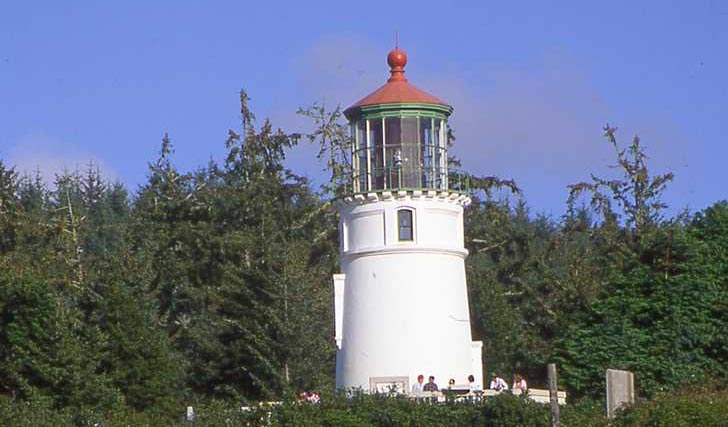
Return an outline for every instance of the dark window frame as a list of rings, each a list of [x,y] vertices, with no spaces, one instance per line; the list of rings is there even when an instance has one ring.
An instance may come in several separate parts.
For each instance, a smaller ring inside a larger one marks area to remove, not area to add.
[[[403,242],[414,242],[414,209],[405,208],[403,209],[398,209],[397,212],[398,237],[398,241]]]

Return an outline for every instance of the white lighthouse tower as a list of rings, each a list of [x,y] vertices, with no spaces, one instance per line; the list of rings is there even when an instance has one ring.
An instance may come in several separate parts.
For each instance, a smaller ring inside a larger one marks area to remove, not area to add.
[[[386,389],[393,386],[409,390],[419,374],[434,376],[441,387],[452,377],[459,384],[465,384],[469,375],[474,375],[478,384],[482,384],[481,341],[472,341],[464,262],[468,252],[464,247],[463,208],[471,201],[456,176],[448,176],[447,159],[447,121],[452,111],[451,106],[410,84],[403,73],[408,56],[398,48],[390,52],[387,59],[391,75],[387,83],[346,110],[352,132],[350,185],[339,202],[341,263],[343,274],[334,275],[337,359],[336,364],[336,388],[360,388],[371,391]]]

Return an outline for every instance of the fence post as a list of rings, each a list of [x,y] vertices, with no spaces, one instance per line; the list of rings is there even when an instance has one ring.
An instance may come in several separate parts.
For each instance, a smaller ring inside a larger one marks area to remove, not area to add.
[[[551,405],[551,409],[552,427],[560,427],[560,409],[558,399],[557,376],[556,363],[550,363],[547,367],[547,371],[549,386],[549,393]]]

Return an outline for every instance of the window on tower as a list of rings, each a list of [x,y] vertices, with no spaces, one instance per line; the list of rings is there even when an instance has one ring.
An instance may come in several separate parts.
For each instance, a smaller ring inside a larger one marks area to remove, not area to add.
[[[399,241],[413,241],[413,211],[408,209],[402,209],[397,211],[398,219],[398,235]]]

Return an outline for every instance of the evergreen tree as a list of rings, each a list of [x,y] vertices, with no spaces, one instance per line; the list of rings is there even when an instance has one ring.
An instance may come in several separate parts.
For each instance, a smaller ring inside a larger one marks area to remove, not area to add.
[[[566,382],[575,392],[600,395],[603,391],[603,375],[606,368],[621,368],[635,371],[641,391],[647,394],[688,381],[702,378],[707,373],[716,372],[717,360],[705,355],[706,351],[716,348],[713,336],[719,331],[714,320],[717,297],[721,296],[720,280],[710,279],[699,266],[704,262],[694,249],[700,246],[688,232],[680,216],[672,221],[664,221],[660,214],[662,208],[661,193],[672,174],[650,176],[645,161],[646,157],[636,137],[627,151],[617,149],[618,163],[624,173],[623,180],[606,180],[593,177],[593,183],[572,185],[572,197],[583,191],[591,192],[593,205],[605,214],[605,222],[598,232],[614,243],[602,244],[613,252],[605,259],[610,270],[602,291],[584,314],[571,323],[559,340],[559,353]],[[604,129],[610,142],[616,147],[613,127]],[[625,228],[619,227],[614,219],[625,217]],[[620,211],[613,210],[611,200],[616,201]]]
[[[77,408],[102,409],[118,408],[123,402],[123,397],[106,376],[97,372],[99,365],[98,353],[93,350],[102,338],[98,338],[94,341],[86,340],[80,332],[81,320],[79,313],[67,305],[63,298],[40,280],[1,273],[0,278],[0,339],[2,346],[0,353],[0,388],[15,397],[30,398],[45,396],[51,398],[57,407],[73,406]]]
[[[297,353],[296,348],[302,343],[294,332],[294,325],[314,326],[310,322],[300,322],[301,314],[312,320],[311,313],[295,311],[293,301],[297,290],[309,287],[299,281],[309,282],[317,277],[308,276],[299,270],[308,257],[307,246],[295,242],[305,235],[296,232],[295,226],[307,217],[307,189],[304,181],[284,169],[285,149],[296,143],[295,139],[279,130],[274,132],[270,122],[266,121],[258,132],[255,127],[254,117],[248,106],[247,94],[241,92],[242,136],[231,130],[227,145],[229,151],[222,174],[223,185],[220,201],[218,222],[230,224],[231,228],[221,239],[224,250],[233,257],[227,257],[224,268],[225,298],[221,308],[221,315],[227,326],[223,330],[223,339],[226,344],[225,378],[235,381],[253,397],[265,397],[278,396],[290,386],[292,376],[291,355]]]
[[[18,191],[17,174],[13,167],[7,168],[0,158],[0,255],[12,250],[15,248],[17,236],[18,219],[20,207],[18,201]]]
[[[122,282],[111,287],[99,312],[99,324],[108,337],[106,344],[102,350],[104,355],[102,368],[108,372],[113,384],[122,392],[128,405],[139,411],[152,411],[171,412],[177,410],[173,405],[179,401],[181,391],[179,387],[183,380],[183,361],[173,349],[165,330],[160,328],[155,305],[133,287]]]

